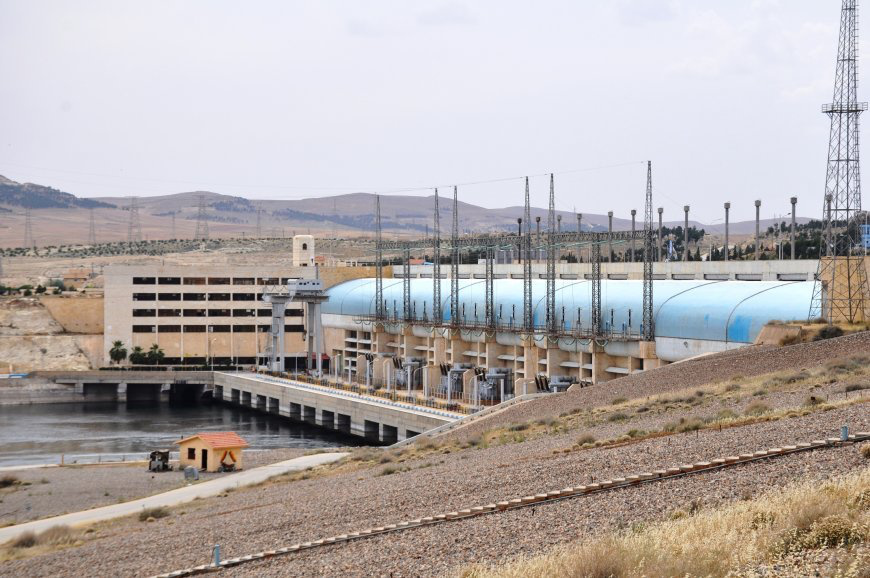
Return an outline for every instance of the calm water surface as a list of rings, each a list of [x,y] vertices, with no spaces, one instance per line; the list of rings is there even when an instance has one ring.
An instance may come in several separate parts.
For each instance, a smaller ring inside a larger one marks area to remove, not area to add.
[[[58,463],[63,455],[66,463],[143,459],[151,450],[164,448],[175,449],[172,443],[182,437],[199,432],[216,431],[235,431],[250,443],[250,451],[286,448],[316,448],[361,445],[357,438],[329,432],[313,426],[243,408],[218,404],[187,407],[171,407],[166,402],[154,405],[131,406],[121,403],[38,404],[23,406],[0,406],[0,467],[25,464]]]

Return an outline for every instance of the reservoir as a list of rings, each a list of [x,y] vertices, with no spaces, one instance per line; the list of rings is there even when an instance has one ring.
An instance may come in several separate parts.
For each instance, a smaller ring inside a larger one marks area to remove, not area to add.
[[[0,467],[32,464],[59,463],[62,455],[66,464],[145,459],[149,451],[157,449],[177,450],[173,442],[194,433],[213,431],[235,431],[250,444],[249,451],[289,448],[311,449],[361,445],[360,438],[329,431],[315,426],[244,408],[222,404],[175,406],[165,403],[138,405],[111,402],[103,403],[38,404],[0,407]]]

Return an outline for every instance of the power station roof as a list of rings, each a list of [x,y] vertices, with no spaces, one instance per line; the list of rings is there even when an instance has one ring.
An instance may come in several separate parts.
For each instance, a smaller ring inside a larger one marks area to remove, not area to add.
[[[810,282],[765,281],[703,281],[659,280],[654,282],[655,336],[743,343],[753,343],[764,324],[774,320],[788,321],[807,318],[814,285]],[[602,324],[618,332],[625,324],[637,332],[642,320],[642,280],[602,280]],[[556,280],[556,316],[565,329],[591,326],[591,280]],[[329,300],[322,306],[323,314],[370,315],[375,313],[375,278],[351,280],[328,289]],[[494,284],[494,301],[499,324],[522,325],[523,283],[522,279],[495,279]],[[483,279],[459,279],[459,316],[467,322],[485,321],[485,283]],[[433,279],[411,279],[411,309],[414,317],[432,317]],[[402,279],[384,279],[383,291],[387,315],[404,317]],[[533,282],[533,300],[535,324],[543,325],[546,315],[545,308],[546,280],[536,278]],[[450,279],[441,279],[443,321],[449,322],[454,314],[450,309]]]

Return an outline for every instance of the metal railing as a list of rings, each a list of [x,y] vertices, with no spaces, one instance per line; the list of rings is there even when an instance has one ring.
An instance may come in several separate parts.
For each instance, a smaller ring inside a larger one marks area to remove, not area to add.
[[[481,409],[464,403],[454,402],[449,403],[437,396],[428,396],[418,395],[419,390],[411,390],[411,394],[393,389],[387,389],[383,383],[376,383],[369,385],[350,383],[341,380],[318,378],[301,374],[297,375],[268,372],[260,372],[248,374],[254,377],[298,387],[322,388],[335,393],[342,392],[364,397],[372,398],[372,401],[385,402],[397,407],[404,409],[433,413],[442,417],[454,419],[456,414],[469,415]],[[246,374],[235,374],[244,378]]]

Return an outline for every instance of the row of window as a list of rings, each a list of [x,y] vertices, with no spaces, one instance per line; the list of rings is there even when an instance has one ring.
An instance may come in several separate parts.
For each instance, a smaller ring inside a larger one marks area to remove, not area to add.
[[[132,329],[133,333],[158,333],[158,328],[160,333],[249,333],[262,332],[267,333],[271,331],[271,325],[266,324],[264,325],[164,325],[159,326],[147,325],[133,325]],[[285,324],[285,333],[304,333],[304,326],[301,324]]]
[[[297,278],[256,278],[236,277],[232,278],[214,277],[133,277],[132,281],[134,285],[265,285],[273,285],[286,284],[290,281]]]
[[[259,295],[255,293],[236,293],[232,294],[228,293],[157,293],[133,293],[133,301],[219,301],[259,301]]]
[[[156,309],[133,309],[132,314],[133,317],[271,317],[271,309]],[[304,317],[303,310],[299,309],[288,309],[286,312],[286,317]]]

